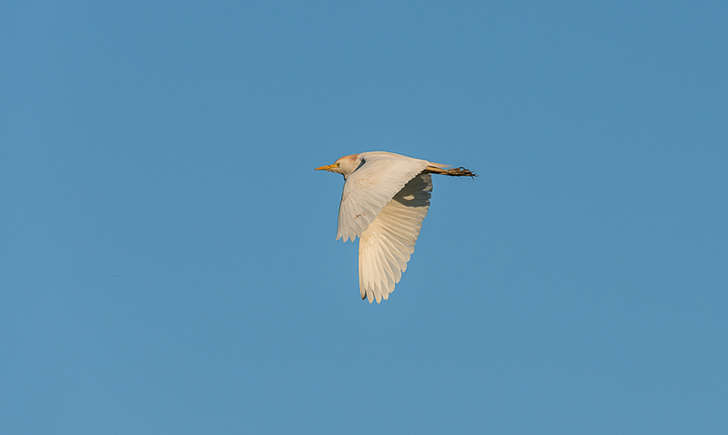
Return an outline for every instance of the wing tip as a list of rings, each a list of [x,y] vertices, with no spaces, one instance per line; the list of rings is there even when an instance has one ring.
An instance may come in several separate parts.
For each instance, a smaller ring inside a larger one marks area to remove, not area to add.
[[[344,243],[348,242],[350,239],[353,243],[357,238],[356,234],[344,234],[338,233],[336,239],[337,241],[340,240]]]
[[[388,301],[389,297],[394,291],[394,289],[388,293],[378,294],[371,290],[360,290],[361,300],[368,300],[369,304],[373,304],[375,301],[378,305],[382,303],[382,301]]]

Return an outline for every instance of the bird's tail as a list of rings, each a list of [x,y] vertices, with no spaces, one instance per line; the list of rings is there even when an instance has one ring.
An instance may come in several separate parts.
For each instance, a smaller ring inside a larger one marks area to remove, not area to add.
[[[465,176],[476,177],[477,174],[468,169],[463,167],[451,168],[444,168],[439,166],[446,166],[444,165],[437,165],[431,164],[426,167],[424,172],[452,176]]]

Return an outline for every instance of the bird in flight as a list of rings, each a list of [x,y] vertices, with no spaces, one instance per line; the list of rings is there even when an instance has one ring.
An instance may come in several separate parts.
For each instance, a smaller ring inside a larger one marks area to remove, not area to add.
[[[374,151],[340,157],[336,162],[316,169],[342,174],[345,180],[339,211],[337,240],[353,241],[359,236],[359,283],[361,298],[379,303],[394,291],[395,284],[399,282],[412,253],[421,228],[422,222],[429,208],[432,188],[431,174],[454,176],[477,176],[471,171],[461,167],[457,168],[384,151]]]

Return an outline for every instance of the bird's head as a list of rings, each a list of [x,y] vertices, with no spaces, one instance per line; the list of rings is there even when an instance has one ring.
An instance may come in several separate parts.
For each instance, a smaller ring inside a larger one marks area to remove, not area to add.
[[[317,170],[323,170],[344,175],[345,178],[352,173],[360,166],[362,162],[362,157],[358,154],[352,154],[354,155],[349,155],[339,158],[335,163],[315,168]]]

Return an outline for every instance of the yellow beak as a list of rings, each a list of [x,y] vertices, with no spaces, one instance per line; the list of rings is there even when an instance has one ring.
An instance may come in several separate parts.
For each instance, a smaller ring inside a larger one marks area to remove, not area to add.
[[[329,164],[331,165],[320,166],[322,167],[315,168],[315,170],[319,170],[332,171],[338,165],[334,164]]]

